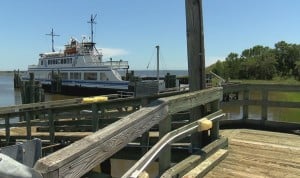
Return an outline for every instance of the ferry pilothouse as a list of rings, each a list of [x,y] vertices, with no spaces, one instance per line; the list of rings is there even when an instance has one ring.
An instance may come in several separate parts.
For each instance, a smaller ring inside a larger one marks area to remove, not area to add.
[[[111,61],[113,60],[105,61],[102,60],[102,53],[97,49],[93,40],[93,27],[95,16],[91,16],[91,36],[91,40],[84,38],[80,41],[73,38],[69,41],[64,50],[58,51],[56,52],[53,47],[53,38],[54,36],[53,29],[50,35],[52,36],[52,52],[45,53],[41,53],[39,60],[37,65],[30,65],[28,68],[28,75],[24,76],[22,80],[28,80],[29,73],[34,73],[35,79],[40,82],[46,91],[50,91],[53,72],[59,73],[61,77],[61,82],[62,92],[66,94],[76,94],[85,95],[106,94],[115,93],[118,91],[127,91],[129,82],[123,80],[118,71],[122,69],[127,70],[129,66],[127,61]]]

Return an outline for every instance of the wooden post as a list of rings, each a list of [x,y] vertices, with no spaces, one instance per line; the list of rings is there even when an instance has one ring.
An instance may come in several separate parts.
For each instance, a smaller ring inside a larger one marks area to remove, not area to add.
[[[6,140],[6,145],[9,145],[10,141],[10,122],[8,114],[5,118],[5,126]]]
[[[268,93],[267,89],[262,89],[262,102],[261,111],[261,115],[262,123],[263,123],[267,120],[268,114],[268,107],[267,109],[268,105],[267,106],[268,98]]]
[[[30,73],[30,77],[28,89],[29,91],[28,90],[29,94],[29,98],[28,103],[34,103],[34,96],[35,96],[34,92],[35,88],[34,85],[35,87],[34,78],[34,73]]]
[[[213,122],[213,126],[211,130],[210,137],[211,138],[210,141],[213,141],[219,138],[219,119],[217,119],[217,120]],[[217,112],[218,111],[220,107],[220,103],[219,100],[215,100],[217,101],[213,101],[211,104],[211,113]]]
[[[99,118],[98,113],[98,109],[97,104],[92,104],[92,132],[96,132],[99,128],[99,124],[98,122]]]
[[[249,90],[245,89],[243,92],[243,102],[244,100],[243,109],[243,119],[242,117],[243,121],[244,121],[248,119],[248,104],[245,104],[245,101],[246,103],[249,99]]]
[[[92,124],[91,122],[92,126],[92,132],[95,132],[99,130],[99,116],[98,109],[99,111],[97,104],[93,103],[95,104],[92,104]],[[111,175],[111,163],[110,158],[109,158],[104,161],[105,162],[100,163],[101,172],[106,174]],[[105,114],[104,113],[104,109],[101,109],[101,115]]]
[[[26,126],[27,136],[27,140],[31,140],[31,120],[33,115],[32,114],[30,111],[27,111],[26,114]]]
[[[170,167],[171,163],[171,145],[166,145],[164,149],[161,152],[159,156],[159,175],[161,175]],[[159,123],[159,137],[160,139],[166,134],[171,131],[171,116],[169,115],[163,120]]]
[[[205,60],[204,37],[203,25],[202,4],[202,0],[186,0],[186,8],[187,42],[188,61],[189,79],[189,87],[190,91],[195,91],[200,89],[204,89],[206,84],[205,73]]]
[[[157,76],[158,88],[158,92],[156,93],[159,93],[159,78],[160,80],[159,73],[159,49],[160,49],[158,45],[156,46],[157,52]]]
[[[187,41],[188,64],[189,78],[189,88],[190,92],[199,90],[204,89],[206,84],[205,73],[205,61],[204,38],[203,24],[202,5],[202,0],[185,0],[186,12],[186,19]],[[201,117],[204,111],[203,107],[200,106],[190,110],[191,123]],[[194,133],[191,138],[192,142],[192,147],[201,147],[201,142],[202,137],[201,133]]]
[[[53,110],[49,109],[48,112],[49,129],[49,135],[50,143],[53,144],[54,144],[55,138],[55,127],[54,123]]]
[[[106,118],[105,117],[105,110],[103,106],[101,107],[100,108],[101,114],[100,115],[100,119],[98,121],[98,126],[99,128],[97,129],[100,129],[104,127],[104,125],[102,119]]]
[[[141,148],[141,155],[144,155],[148,150],[149,135],[149,131],[146,131],[142,134],[140,142]],[[149,99],[145,97],[141,99],[141,103],[142,107],[146,106],[149,102]]]

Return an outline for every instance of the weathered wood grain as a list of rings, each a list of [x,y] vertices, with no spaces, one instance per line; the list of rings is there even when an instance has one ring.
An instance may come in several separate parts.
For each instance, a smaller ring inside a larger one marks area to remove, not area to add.
[[[136,177],[140,173],[156,158],[166,145],[168,145],[189,135],[198,131],[199,123],[199,121],[208,119],[213,120],[220,120],[220,118],[224,116],[221,111],[219,111],[206,116],[206,118],[202,118],[197,121],[193,122],[182,127],[172,131],[168,133],[157,142],[143,157],[139,160],[122,176],[123,178],[130,177]]]
[[[35,169],[42,173],[54,171],[58,169],[59,177],[79,177],[83,175],[101,162],[108,158],[123,147],[128,143],[136,138],[161,120],[167,116],[168,110],[166,103],[159,101],[152,104],[151,106],[143,108],[136,112],[99,131],[94,134],[84,138],[59,151],[52,154],[51,156],[43,158],[35,165]]]
[[[189,172],[182,177],[184,178],[198,178],[202,177],[213,168],[223,160],[228,155],[228,151],[223,149],[221,149],[209,157],[204,161],[202,162],[197,166]]]
[[[229,145],[228,149],[229,153],[225,160],[224,160],[207,174],[205,176],[206,178],[223,177],[239,177],[243,178],[258,177],[300,177],[300,136],[291,134],[245,129],[234,129],[232,130],[221,130],[221,135],[229,138]]]
[[[172,167],[166,171],[161,175],[161,178],[168,178],[175,177],[179,177],[190,171],[191,169],[197,165],[202,161],[214,153],[219,149],[222,148],[226,148],[228,145],[228,139],[223,137],[221,137],[203,148],[198,152],[188,157],[180,162],[176,164]]]
[[[166,98],[161,98],[167,101],[169,106],[169,114],[172,114],[177,113],[181,111],[185,111],[195,107],[209,103],[209,102],[218,101],[223,97],[222,94],[222,88],[220,87],[214,87],[216,88],[212,88],[204,90],[193,92],[175,96],[173,96]]]
[[[58,170],[59,174],[59,177],[80,177],[97,165],[108,158],[156,124],[170,114],[190,109],[190,107],[193,107],[220,99],[221,98],[222,88],[215,88],[201,91],[163,98],[158,100],[143,108],[108,126],[103,129],[76,142],[67,147],[58,151],[47,157],[42,158],[35,166],[35,169],[44,174],[50,172]],[[170,113],[169,108],[173,108]],[[182,104],[187,103],[189,104]]]

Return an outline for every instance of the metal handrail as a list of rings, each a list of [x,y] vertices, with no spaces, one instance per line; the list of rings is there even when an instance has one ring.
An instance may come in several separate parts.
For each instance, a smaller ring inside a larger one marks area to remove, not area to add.
[[[151,162],[156,158],[166,145],[170,144],[183,138],[193,133],[197,132],[198,126],[199,128],[198,122],[204,119],[208,119],[212,121],[216,120],[226,115],[224,114],[219,114],[223,112],[220,110],[201,119],[197,121],[191,123],[178,129],[172,131],[167,134],[154,145],[146,154],[129,169],[122,177],[123,178],[128,178],[126,177],[134,178],[138,177]]]

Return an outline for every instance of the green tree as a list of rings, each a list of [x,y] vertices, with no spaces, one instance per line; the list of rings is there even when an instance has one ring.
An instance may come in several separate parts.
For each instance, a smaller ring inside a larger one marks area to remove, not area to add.
[[[278,72],[280,72],[281,76],[289,76],[295,73],[296,67],[296,62],[299,61],[300,61],[300,49],[299,45],[293,44],[289,44],[284,41],[281,41],[275,44],[275,57],[277,61],[278,64],[277,67]]]
[[[238,59],[240,59],[238,54],[236,53],[230,53],[226,58],[224,65],[224,74],[225,78],[238,79],[239,77],[239,70],[241,61]]]
[[[212,68],[212,72],[213,72],[218,75],[224,77],[224,67],[223,62],[222,62],[219,60],[218,60],[215,65],[213,69]]]

